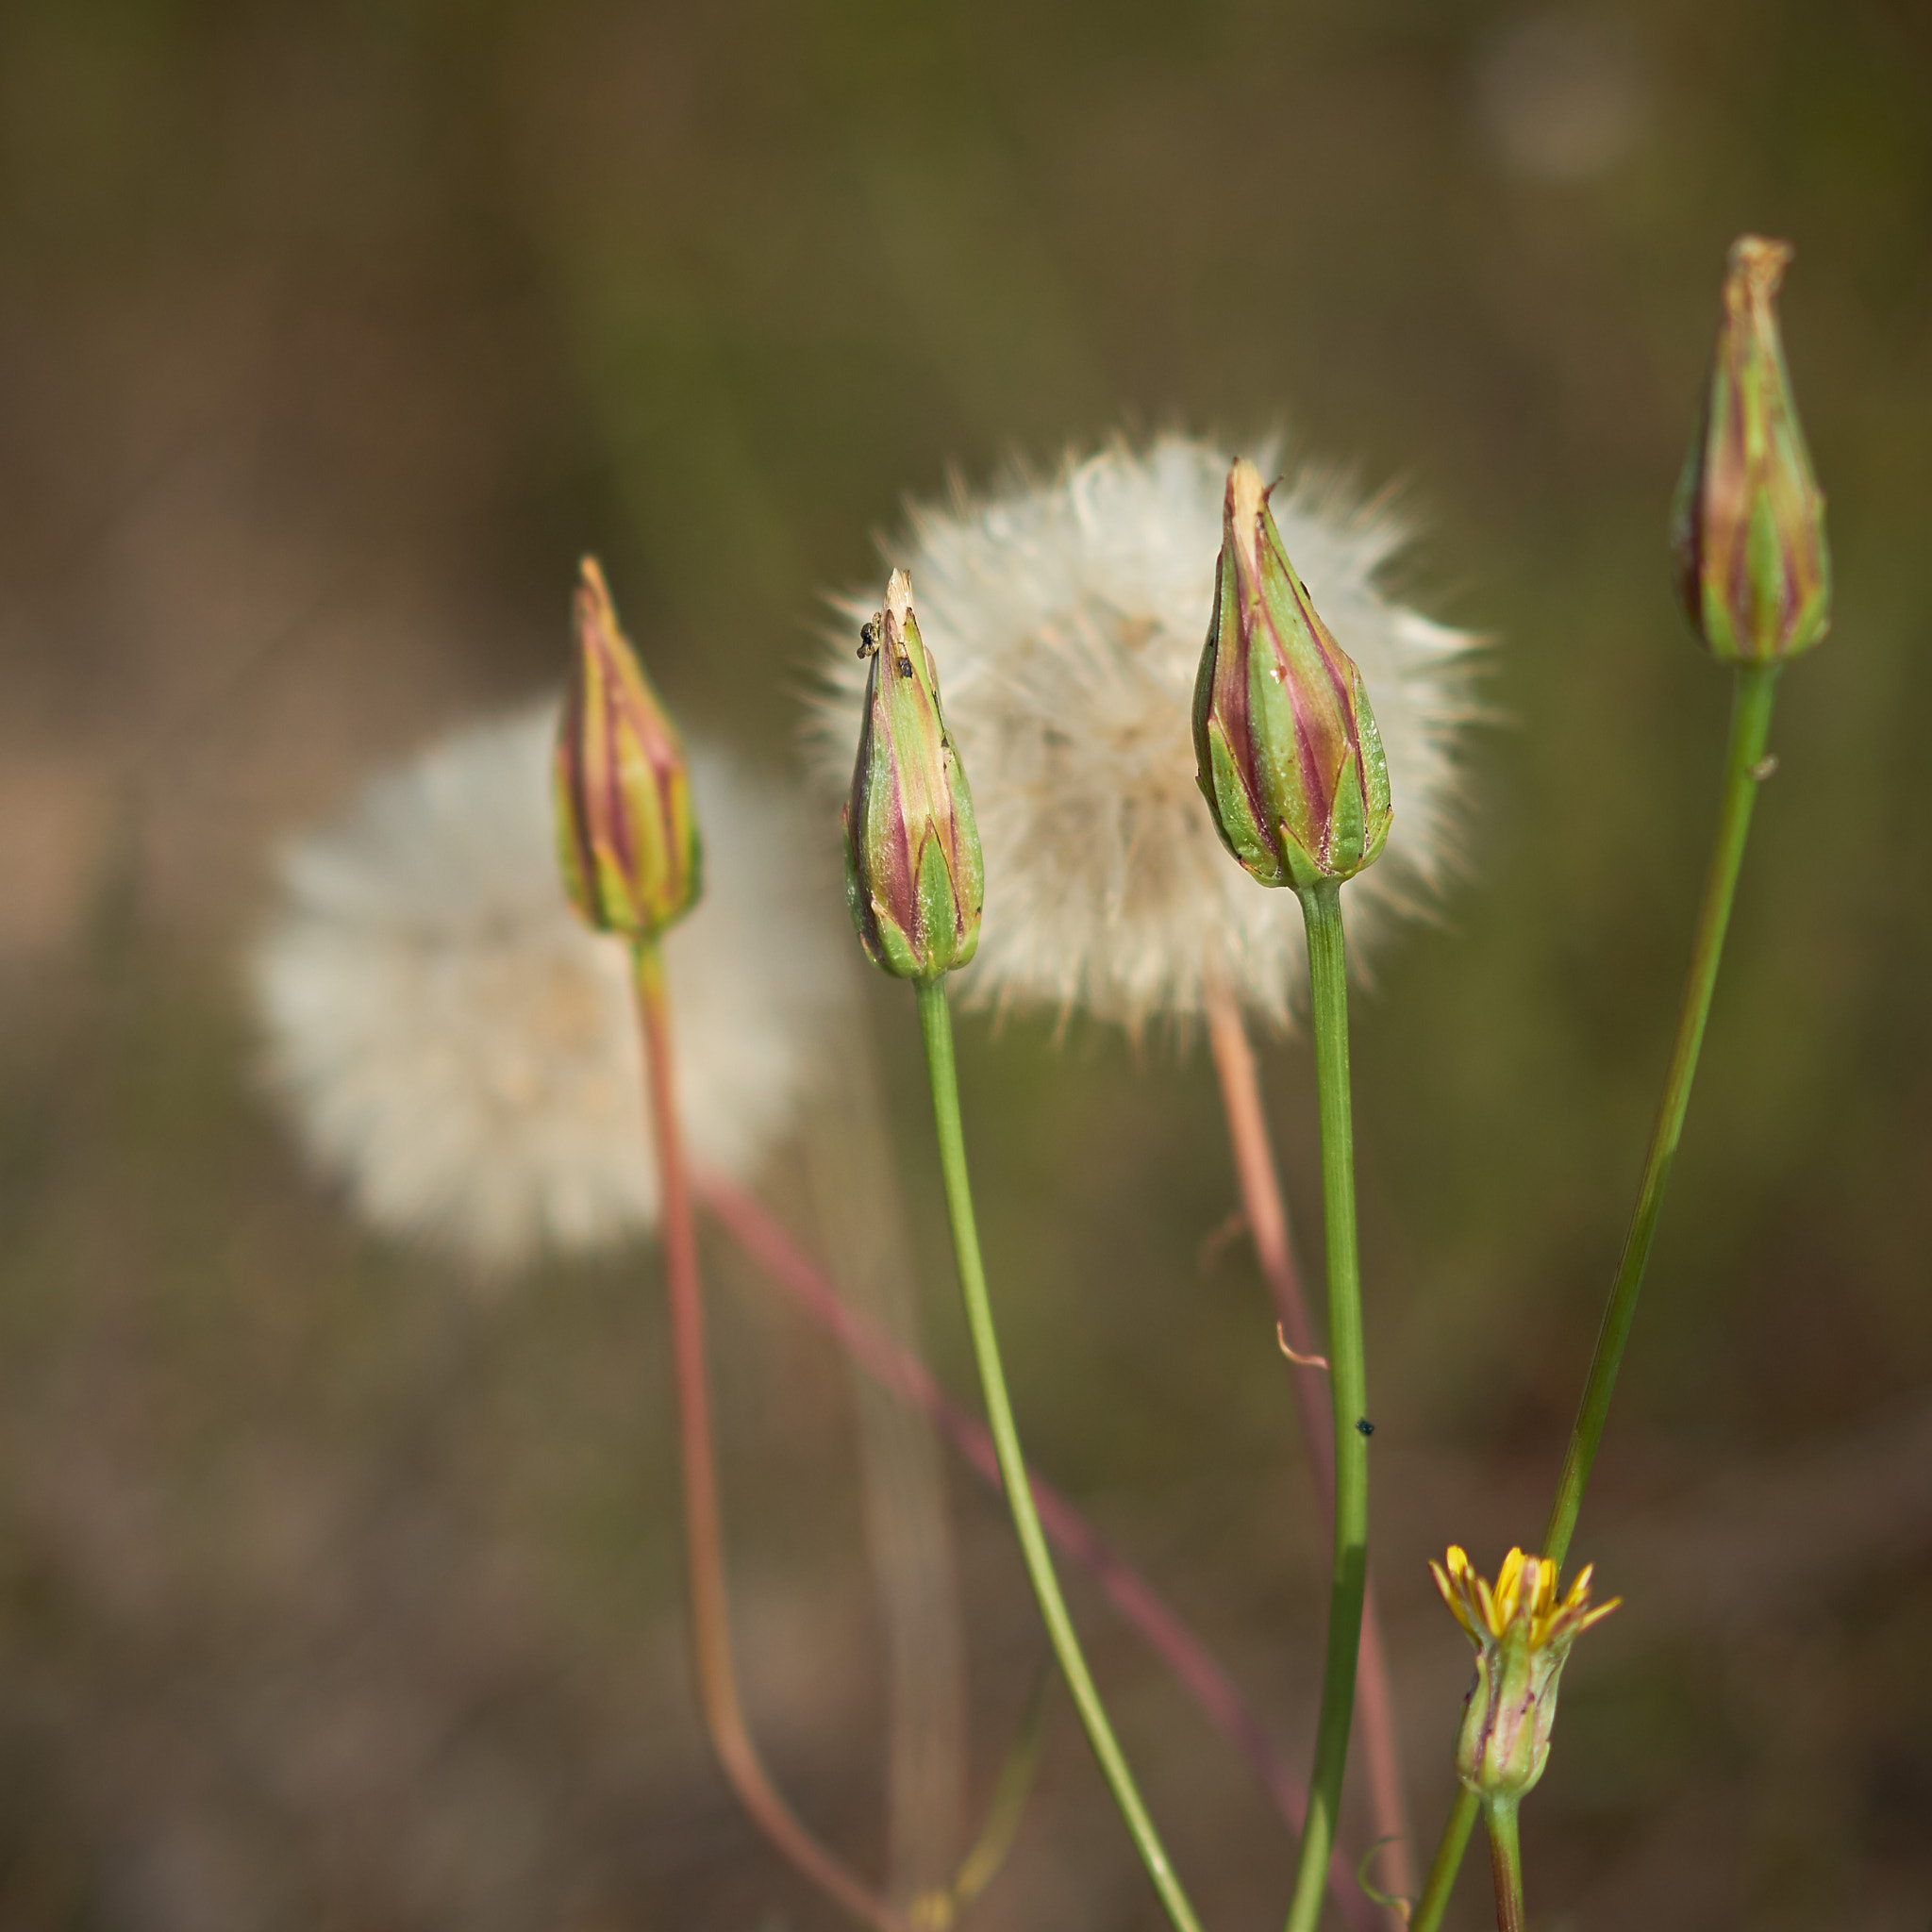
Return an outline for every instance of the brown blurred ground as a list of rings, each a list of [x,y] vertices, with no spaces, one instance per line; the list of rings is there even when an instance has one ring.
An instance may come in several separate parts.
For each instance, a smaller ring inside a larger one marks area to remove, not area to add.
[[[554,679],[573,558],[596,546],[681,712],[778,761],[823,587],[863,575],[902,495],[1130,424],[1295,427],[1311,451],[1408,481],[1433,529],[1414,579],[1436,612],[1501,636],[1470,886],[1388,966],[1357,1022],[1383,1587],[1401,1668],[1419,1830],[1433,1832],[1465,1662],[1421,1564],[1453,1536],[1487,1561],[1538,1530],[1653,1106],[1710,808],[1724,691],[1672,610],[1658,541],[1730,235],[1754,225],[1795,240],[1787,333],[1837,539],[1839,633],[1793,675],[1673,1205],[1580,1548],[1629,1603],[1572,1668],[1558,1754],[1526,1823],[1532,1902],[1549,1927],[1924,1927],[1932,1912],[1932,1345],[1926,737],[1932,616],[1932,25],[1909,4],[1631,4],[1553,14],[1486,6],[869,7],[25,5],[0,32],[0,1928],[820,1926],[831,1923],[757,1844],[708,1766],[685,1677],[660,1329],[648,1255],[549,1270],[505,1299],[357,1236],[255,1097],[236,964],[276,837],[436,727]],[[1315,1693],[1318,1562],[1271,1338],[1245,1258],[1196,1262],[1233,1192],[1201,1061],[1020,1026],[965,1042],[979,1190],[1031,1445],[1198,1620],[1299,1757]],[[857,1857],[878,1856],[879,1693],[843,1373],[721,1249],[716,1347],[743,1639],[760,1731],[803,1807]],[[1081,1612],[1177,1856],[1215,1926],[1275,1924],[1292,1849],[1224,1751],[1084,1593]],[[1153,1925],[1152,1906],[1063,1707],[1036,1804],[988,1925]],[[1024,1696],[1040,1646],[1000,1521],[961,1483],[980,1791]],[[964,1387],[903,1004],[880,999],[936,1353]],[[1306,1062],[1271,1058],[1272,1101],[1306,1221],[1314,1137]],[[808,1191],[782,1161],[768,1191],[803,1226]]]

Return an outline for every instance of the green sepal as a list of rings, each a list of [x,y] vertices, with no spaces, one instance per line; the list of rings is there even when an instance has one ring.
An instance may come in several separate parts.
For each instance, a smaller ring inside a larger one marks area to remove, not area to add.
[[[1284,884],[1280,857],[1265,838],[1254,815],[1245,784],[1233,759],[1220,719],[1210,718],[1206,729],[1213,773],[1213,820],[1225,847],[1249,873],[1265,886]]]
[[[1704,641],[1713,657],[1721,661],[1736,661],[1742,654],[1733,631],[1729,610],[1719,585],[1707,576],[1702,583],[1702,608],[1704,615]]]
[[[929,835],[924,841],[918,862],[915,889],[920,941],[925,955],[925,971],[944,971],[952,964],[954,952],[961,937],[959,908],[940,838]]]
[[[1306,847],[1309,844],[1313,828],[1311,808],[1302,782],[1295,706],[1290,691],[1291,679],[1275,676],[1275,653],[1258,639],[1250,659],[1248,682],[1249,735],[1256,764],[1256,784],[1262,800],[1283,805],[1295,839]],[[1288,641],[1291,674],[1297,655],[1298,636],[1291,631]],[[1295,608],[1283,596],[1280,600],[1291,613]]]
[[[1360,868],[1365,817],[1359,759],[1356,748],[1351,744],[1337,775],[1336,789],[1330,808],[1326,850],[1324,856],[1327,872],[1334,877],[1346,879]]]
[[[1744,560],[1752,599],[1751,614],[1752,635],[1742,641],[1742,654],[1752,662],[1760,662],[1776,654],[1783,617],[1785,572],[1775,514],[1770,489],[1761,487],[1754,495],[1746,532]]]
[[[1377,860],[1386,847],[1392,825],[1392,810],[1385,810],[1378,821],[1372,822],[1372,830],[1357,870],[1364,870]]]
[[[958,871],[955,881],[960,923],[965,936],[965,947],[954,959],[954,965],[965,965],[976,948],[984,897],[984,862],[969,782],[959,757],[942,720],[943,749],[949,767],[955,827],[954,840]]]
[[[1391,791],[1385,746],[1358,668],[1355,669],[1352,684],[1352,698],[1362,752],[1370,845],[1378,852],[1387,836],[1387,823],[1391,815]],[[1377,821],[1381,822],[1380,834],[1375,829]],[[1364,864],[1374,858],[1374,851]]]
[[[1284,822],[1280,834],[1280,846],[1288,881],[1298,893],[1328,880],[1329,875],[1311,855],[1294,838]]]
[[[908,938],[874,897],[873,904],[877,940],[877,950],[868,943],[867,949],[875,963],[894,976],[910,979],[930,977],[933,970],[929,964],[922,961]]]

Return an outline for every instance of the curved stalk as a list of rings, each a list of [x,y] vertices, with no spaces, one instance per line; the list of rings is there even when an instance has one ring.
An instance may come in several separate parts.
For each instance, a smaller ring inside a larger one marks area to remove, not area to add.
[[[1368,1488],[1367,1399],[1356,1224],[1344,934],[1339,883],[1325,881],[1300,892],[1307,937],[1322,1154],[1334,1471],[1333,1560],[1325,1663],[1307,1809],[1297,1862],[1287,1932],[1316,1932],[1326,1869],[1333,1849],[1348,1751],[1366,1585]]]
[[[659,1172],[662,1229],[677,1405],[693,1647],[701,1707],[720,1763],[743,1808],[776,1849],[820,1889],[874,1932],[907,1932],[906,1922],[800,1823],[773,1783],[745,1724],[732,1656],[716,1464],[709,1418],[701,1290],[687,1174],[676,1108],[667,999],[658,947],[646,940],[633,949],[637,1003],[644,1039],[647,1096]]]
[[[1151,1583],[1044,1476],[1030,1474],[1033,1499],[1048,1539],[1060,1554],[1084,1569],[1108,1602],[1166,1666],[1213,1726],[1241,1753],[1288,1827],[1299,1834],[1306,1815],[1306,1792],[1261,1721],[1218,1661]],[[780,1224],[753,1196],[721,1174],[710,1173],[695,1177],[696,1195],[775,1285],[848,1353],[858,1367],[886,1391],[923,1413],[984,1481],[997,1491],[1002,1484],[993,1440],[985,1425],[950,1397],[922,1359],[845,1302]],[[1375,1910],[1339,1857],[1330,1862],[1330,1893],[1344,1921],[1357,1932],[1375,1932]]]
[[[918,1003],[933,1099],[940,1155],[957,1259],[971,1336],[1004,1487],[1027,1571],[1047,1632],[1100,1767],[1168,1917],[1178,1932],[1200,1932],[1196,1918],[1142,1803],[1089,1669],[1061,1593],[1035,1503],[1009,1401],[979,1250],[960,1122],[950,1017],[943,977],[917,982]]]

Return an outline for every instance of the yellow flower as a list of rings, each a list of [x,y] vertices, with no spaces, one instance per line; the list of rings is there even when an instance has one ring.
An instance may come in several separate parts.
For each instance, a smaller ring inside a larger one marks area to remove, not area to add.
[[[1457,1748],[1457,1769],[1463,1784],[1485,1798],[1518,1797],[1539,1781],[1546,1763],[1561,1671],[1575,1638],[1617,1607],[1622,1599],[1592,1607],[1589,1596],[1593,1566],[1585,1566],[1565,1596],[1558,1598],[1558,1566],[1512,1547],[1493,1584],[1479,1576],[1460,1546],[1450,1546],[1445,1564],[1430,1563],[1438,1589],[1477,1649],[1476,1679],[1468,1696]]]

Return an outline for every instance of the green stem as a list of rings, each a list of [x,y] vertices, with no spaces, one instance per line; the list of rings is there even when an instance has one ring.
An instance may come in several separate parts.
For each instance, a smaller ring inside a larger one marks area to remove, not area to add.
[[[1458,1783],[1455,1804],[1445,1825],[1421,1897],[1410,1918],[1410,1932],[1432,1932],[1440,1924],[1479,1812],[1480,1802],[1476,1794]]]
[[[1498,1932],[1524,1932],[1525,1923],[1518,1823],[1518,1803],[1516,1799],[1491,1799],[1483,1807],[1491,1842]]]
[[[1606,1309],[1543,1541],[1542,1555],[1560,1568],[1568,1554],[1588,1479],[1602,1438],[1690,1098],[1758,784],[1768,772],[1764,761],[1778,665],[1738,666],[1720,812],[1671,1059],[1631,1224]],[[1412,1919],[1410,1932],[1436,1932],[1474,1816],[1463,1793],[1444,1831],[1428,1885]]]
[[[1175,1932],[1200,1932],[1197,1921],[1141,1798],[1094,1685],[1059,1588],[1038,1513],[1007,1389],[979,1250],[960,1121],[950,1016],[943,978],[917,983],[919,1012],[925,1047],[941,1168],[963,1299],[1001,1476],[1024,1562],[1052,1644],[1104,1775]]]
[[[1603,1434],[1687,1108],[1716,980],[1766,747],[1778,665],[1739,665],[1720,814],[1675,1038],[1630,1230],[1602,1324],[1544,1538],[1542,1555],[1562,1569],[1590,1474]]]
[[[1335,1491],[1333,1563],[1325,1665],[1306,1823],[1298,1856],[1287,1932],[1315,1932],[1337,1824],[1349,1743],[1366,1583],[1368,1493],[1367,1401],[1356,1224],[1345,948],[1339,883],[1324,882],[1301,892],[1309,957],[1311,1019],[1316,1058],[1327,1282],[1327,1338],[1334,1429]]]

